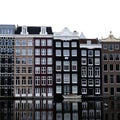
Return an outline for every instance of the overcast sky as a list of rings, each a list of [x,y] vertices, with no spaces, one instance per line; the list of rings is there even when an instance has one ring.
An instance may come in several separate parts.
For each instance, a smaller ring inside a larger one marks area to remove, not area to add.
[[[6,24],[25,25],[30,26],[28,25],[35,26],[51,26],[53,27],[53,31],[60,32],[64,27],[68,27],[71,31],[77,30],[79,33],[83,32],[86,37],[89,38],[97,38],[95,37],[101,38],[101,36],[106,37],[108,37],[110,31],[112,31],[113,35],[116,37],[120,37],[120,0],[1,0],[0,3],[0,24]]]

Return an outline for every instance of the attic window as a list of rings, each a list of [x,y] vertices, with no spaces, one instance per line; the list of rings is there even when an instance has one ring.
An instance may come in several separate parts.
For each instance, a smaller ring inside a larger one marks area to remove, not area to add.
[[[22,29],[21,34],[28,34],[27,30],[27,26],[22,26]]]
[[[45,35],[47,34],[46,29],[46,27],[41,27],[41,31],[40,34]]]
[[[91,40],[87,40],[87,44],[91,44]]]

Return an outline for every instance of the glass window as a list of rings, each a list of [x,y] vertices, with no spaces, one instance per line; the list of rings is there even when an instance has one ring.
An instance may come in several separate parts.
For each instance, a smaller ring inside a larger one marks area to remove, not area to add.
[[[52,85],[53,84],[52,77],[53,76],[48,76],[47,79],[47,83],[48,85]]]
[[[20,73],[20,67],[16,67],[16,73]]]
[[[72,86],[72,93],[77,93],[78,89],[77,86]]]
[[[70,65],[69,61],[64,61],[63,64],[64,68],[63,66],[64,71],[69,71],[70,69]]]
[[[77,61],[72,61],[72,71],[77,71]]]
[[[56,42],[56,47],[61,47],[61,42]]]
[[[110,75],[110,83],[114,83],[114,75]]]
[[[72,56],[77,56],[77,50],[72,50]]]
[[[108,54],[103,54],[103,59],[106,60],[108,59]]]
[[[100,88],[95,88],[95,94],[100,94]]]
[[[104,92],[108,92],[108,88],[104,88]]]
[[[16,85],[20,85],[20,77],[18,75],[16,78]]]
[[[120,83],[120,75],[116,75],[116,83]]]
[[[77,83],[77,74],[72,74],[72,83]]]
[[[100,67],[95,67],[95,77],[100,77]]]
[[[107,64],[104,64],[104,71],[107,71]]]
[[[32,67],[28,67],[28,73],[32,73]]]
[[[87,54],[86,55],[86,50],[81,50],[81,56],[86,56]]]
[[[56,83],[61,83],[62,82],[62,78],[61,74],[56,74]]]
[[[77,47],[77,42],[71,42],[71,46],[73,47]]]
[[[26,67],[22,67],[22,73],[26,73]]]
[[[31,65],[32,65],[33,59],[32,58],[28,58],[28,64]]]
[[[114,54],[110,54],[109,59],[112,60],[114,59]]]
[[[47,46],[52,46],[52,39],[48,39],[47,42]]]
[[[20,40],[15,40],[15,44],[16,46],[20,46]]]
[[[61,50],[56,50],[56,56],[61,56]]]
[[[109,44],[109,50],[114,50],[114,44],[110,43],[112,44]]]
[[[40,85],[40,76],[35,76],[35,85]]]
[[[48,65],[52,65],[52,58],[47,58],[47,63]]]
[[[31,56],[33,55],[33,51],[32,48],[28,48],[28,55]]]
[[[93,79],[89,79],[88,82],[89,86],[94,86],[94,84]]]
[[[116,71],[119,71],[120,69],[120,65],[118,64],[116,64]]]
[[[46,65],[46,57],[42,57],[41,59],[41,63],[42,65]]]
[[[69,50],[63,50],[63,56],[70,56]]]
[[[52,74],[52,67],[47,67],[47,74]]]
[[[87,94],[87,88],[82,88],[81,92],[82,90],[82,94]]]
[[[87,80],[86,79],[82,79],[81,84],[83,86],[87,86]]]
[[[26,49],[22,49],[22,54],[23,56],[26,55]]]
[[[110,71],[113,71],[113,64],[110,64]]]
[[[16,64],[20,64],[20,58],[16,58]]]
[[[22,59],[22,64],[26,64],[26,58],[24,56]]]
[[[93,67],[88,67],[88,77],[93,77]]]
[[[35,74],[40,74],[40,67],[35,67]]]
[[[89,57],[93,56],[93,50],[88,50],[88,55]]]
[[[100,56],[100,50],[95,50],[95,56]]]
[[[20,56],[20,48],[16,48],[16,56]]]
[[[46,85],[46,76],[42,76],[41,79],[41,85]]]
[[[52,55],[52,49],[47,49],[47,55]]]
[[[95,58],[95,65],[100,65],[100,58]]]
[[[86,65],[87,63],[87,59],[85,58],[81,58],[81,63],[82,65]]]
[[[35,55],[40,55],[40,49],[35,49]]]
[[[22,77],[22,85],[26,85],[26,77]]]
[[[64,74],[64,83],[70,83],[70,74]]]
[[[56,93],[62,93],[62,87],[60,86],[56,86]]]
[[[88,65],[93,65],[93,58],[88,58]]]
[[[41,39],[41,46],[46,46],[46,40],[45,39]]]
[[[69,47],[69,42],[63,42],[63,47]]]
[[[28,79],[28,85],[32,85],[32,76],[29,76]]]
[[[120,92],[120,88],[116,88],[117,90],[115,91]]]
[[[35,46],[40,46],[40,41],[41,40],[37,39],[35,41]]]
[[[95,86],[100,86],[100,79],[95,79]]]
[[[28,46],[33,46],[32,40],[28,40]]]
[[[104,83],[108,83],[108,76],[106,75],[104,75]]]
[[[46,74],[46,67],[41,67],[41,74]]]
[[[61,71],[61,61],[56,61],[56,71]]]
[[[40,58],[35,58],[35,64],[38,65],[40,64]]]
[[[118,60],[119,60],[119,54],[115,54],[115,59]]]
[[[81,76],[83,77],[87,77],[87,67],[81,67]]]
[[[46,49],[41,49],[41,55],[46,55]]]
[[[26,46],[27,45],[27,41],[26,40],[22,40],[22,46]]]

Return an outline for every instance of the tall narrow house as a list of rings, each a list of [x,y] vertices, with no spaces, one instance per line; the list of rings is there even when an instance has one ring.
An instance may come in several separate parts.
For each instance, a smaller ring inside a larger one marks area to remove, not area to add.
[[[13,84],[14,80],[14,38],[13,36],[15,32],[15,26],[13,25],[0,25],[0,96],[13,96],[14,86]]]

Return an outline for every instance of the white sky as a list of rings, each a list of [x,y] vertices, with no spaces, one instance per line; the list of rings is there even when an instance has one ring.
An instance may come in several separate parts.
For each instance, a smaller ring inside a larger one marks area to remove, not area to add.
[[[115,37],[120,37],[120,0],[1,0],[0,3],[0,24],[6,24],[25,25],[30,26],[28,25],[35,26],[52,26],[54,32],[58,32],[61,31],[64,27],[68,27],[71,31],[77,30],[79,33],[83,32],[86,37],[89,38],[97,38],[95,37],[101,38],[101,36],[106,37],[108,37],[110,31],[113,31],[112,32]]]

